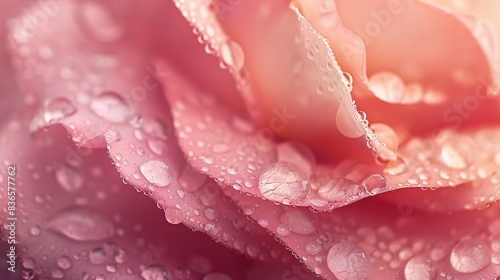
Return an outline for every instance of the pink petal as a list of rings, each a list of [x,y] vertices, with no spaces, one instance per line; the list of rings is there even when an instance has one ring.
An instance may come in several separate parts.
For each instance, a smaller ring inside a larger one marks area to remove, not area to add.
[[[499,222],[496,218],[499,210],[496,204],[488,210],[479,212],[458,212],[454,214],[441,214],[415,210],[411,212],[404,208],[400,208],[377,198],[372,198],[335,210],[331,213],[320,213],[314,214],[306,209],[286,206],[278,206],[246,196],[236,194],[232,197],[239,202],[240,207],[252,207],[251,217],[264,227],[272,232],[290,248],[311,270],[326,279],[368,279],[397,279],[404,275],[406,279],[432,279],[439,275],[455,279],[492,278],[500,273],[500,267],[498,259],[498,240]]]
[[[189,168],[172,134],[172,123],[156,78],[167,74],[161,69],[147,64],[152,58],[144,54],[148,53],[131,42],[114,45],[85,45],[86,40],[75,20],[71,20],[71,13],[79,8],[75,3],[67,3],[47,25],[26,47],[51,46],[52,52],[57,55],[47,61],[33,53],[26,58],[16,57],[20,62],[18,77],[25,85],[27,93],[36,92],[39,99],[38,107],[40,111],[30,125],[33,132],[40,133],[40,129],[55,123],[62,123],[75,143],[83,147],[98,148],[107,146],[109,155],[124,180],[155,199],[160,207],[164,208],[167,221],[176,224],[182,222],[195,230],[203,231],[220,242],[252,257],[264,259],[270,258],[267,251],[273,249],[278,252],[273,256],[281,255],[282,248],[264,231],[244,217],[236,206],[229,202],[220,192],[218,184]],[[35,63],[46,74],[29,78],[22,74],[30,71],[29,63]],[[63,42],[56,41],[50,34],[56,30]],[[58,22],[64,20],[64,25]]]
[[[51,128],[36,139],[29,138],[26,119],[21,112],[14,121],[23,123],[15,129],[2,129],[0,156],[3,160],[0,175],[2,193],[7,193],[7,182],[15,182],[10,178],[15,178],[16,198],[16,209],[12,216],[8,211],[1,211],[2,229],[5,236],[9,235],[8,225],[13,221],[6,219],[16,217],[16,253],[21,253],[22,260],[17,261],[16,269],[24,274],[36,274],[39,280],[47,277],[54,279],[74,279],[99,277],[129,279],[137,279],[155,271],[183,279],[182,275],[191,274],[191,279],[201,279],[205,274],[219,272],[236,279],[242,279],[246,270],[252,262],[213,242],[208,237],[192,232],[183,226],[166,223],[164,213],[156,208],[151,200],[135,192],[123,184],[103,149],[93,150],[78,148],[68,139],[66,131],[58,126]],[[15,176],[7,173],[9,166],[15,166]],[[2,208],[7,209],[6,198],[2,202]]]

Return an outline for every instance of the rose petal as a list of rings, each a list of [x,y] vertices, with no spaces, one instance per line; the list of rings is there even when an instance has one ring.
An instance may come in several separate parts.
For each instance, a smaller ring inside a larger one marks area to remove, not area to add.
[[[281,138],[296,139],[312,147],[317,157],[334,160],[343,156],[366,158],[367,154],[362,152],[364,140],[350,141],[345,137],[356,138],[364,135],[367,129],[363,124],[363,118],[356,110],[351,98],[349,80],[341,71],[334,56],[323,37],[312,28],[305,18],[290,10],[286,2],[276,2],[270,3],[263,1],[226,3],[222,1],[216,1],[209,7],[208,1],[194,6],[191,1],[177,1],[177,5],[191,23],[196,26],[197,30],[207,37],[207,45],[223,59],[227,49],[230,55],[244,61],[241,67],[230,67],[249,106],[251,116],[263,127]],[[237,47],[238,51],[225,47],[229,44]]]
[[[320,213],[314,214],[306,209],[286,206],[276,206],[252,197],[233,194],[233,199],[239,202],[239,207],[253,207],[251,217],[264,227],[272,232],[290,248],[311,270],[326,279],[350,279],[354,277],[358,279],[393,279],[404,275],[406,279],[432,279],[440,274],[454,279],[485,278],[492,278],[500,273],[497,244],[499,228],[497,218],[499,209],[497,204],[485,211],[463,212],[441,214],[418,211],[409,212],[377,198],[370,198],[342,208],[336,209],[331,213]],[[231,190],[226,190],[226,194],[232,194]]]
[[[9,233],[7,226],[11,223],[7,218],[17,218],[15,232],[16,252],[21,254],[22,260],[17,261],[16,269],[27,275],[35,275],[41,279],[45,277],[75,279],[82,277],[99,277],[129,279],[136,279],[154,271],[174,275],[191,274],[192,279],[200,279],[209,272],[222,272],[235,279],[243,278],[244,271],[249,264],[248,260],[213,242],[206,236],[194,233],[182,226],[166,223],[164,214],[155,207],[151,200],[124,186],[104,150],[92,150],[77,148],[66,136],[66,131],[57,125],[35,139],[29,137],[25,114],[17,114],[16,119],[22,121],[22,127],[16,130],[2,129],[0,157],[4,160],[0,172],[2,193],[7,193],[7,181],[15,182],[7,177],[15,178],[16,208],[12,216],[8,211],[1,211],[2,230],[6,237]],[[83,185],[79,190],[67,191],[68,177],[79,177],[83,179]],[[61,166],[75,171],[59,176]],[[15,166],[15,175],[8,175],[8,166]],[[8,209],[5,199],[1,208]]]
[[[55,123],[62,123],[75,143],[81,146],[95,148],[107,146],[111,158],[124,180],[155,199],[160,207],[164,208],[167,220],[174,224],[182,222],[193,229],[202,231],[221,242],[255,258],[268,258],[267,250],[272,248],[281,254],[282,248],[264,231],[243,217],[239,209],[225,199],[215,182],[190,169],[178,147],[176,140],[171,134],[172,124],[156,78],[167,73],[148,64],[147,52],[135,45],[133,41],[117,45],[91,46],[84,44],[85,38],[71,14],[80,7],[75,3],[67,3],[52,20],[40,32],[37,36],[23,46],[30,48],[51,44],[52,51],[58,55],[47,61],[35,55],[22,58],[18,76],[26,85],[27,92],[37,91],[40,99],[39,104],[40,111],[31,123],[31,130],[39,133],[40,129]],[[36,76],[30,79],[20,74],[30,70],[25,65],[28,61],[37,64],[38,68],[45,69],[43,77]],[[55,41],[51,34],[56,31],[64,41]],[[260,242],[254,245],[256,238]]]

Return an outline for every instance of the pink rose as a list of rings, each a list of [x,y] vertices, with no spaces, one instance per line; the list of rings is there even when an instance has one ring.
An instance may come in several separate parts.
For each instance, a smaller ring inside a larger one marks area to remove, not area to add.
[[[3,243],[1,279],[205,279],[341,279],[493,279],[500,275],[500,208],[495,202],[500,198],[499,57],[496,38],[500,36],[499,5],[492,0],[469,2],[392,0],[254,1],[232,0],[199,1],[185,0],[104,1],[86,0],[3,1],[0,7],[2,47],[0,72],[0,160],[0,194]]]

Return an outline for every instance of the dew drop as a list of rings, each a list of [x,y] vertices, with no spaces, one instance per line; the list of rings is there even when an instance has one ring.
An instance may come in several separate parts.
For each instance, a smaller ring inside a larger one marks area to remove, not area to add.
[[[290,234],[290,230],[289,229],[286,225],[280,224],[276,229],[277,234],[281,236],[288,236]]]
[[[437,270],[435,264],[431,261],[420,256],[417,256],[408,261],[405,267],[404,271],[405,279],[408,280],[430,280],[435,279],[437,274]]]
[[[459,272],[466,273],[472,273],[480,270],[486,267],[490,262],[490,256],[489,251],[487,247],[481,240],[475,239],[460,241],[453,249],[450,256],[450,261],[453,268]]]
[[[60,186],[65,190],[69,192],[74,192],[80,190],[83,185],[83,178],[80,174],[79,172],[72,168],[59,164],[55,169],[55,173],[56,179]]]
[[[336,114],[336,120],[335,118],[337,128],[341,134],[347,137],[352,138],[357,138],[365,135],[365,128],[362,122],[357,118],[357,114],[356,110],[353,106],[351,98],[343,98],[340,104]]]
[[[492,254],[491,258],[491,262],[494,264],[499,265],[500,263],[500,252],[496,252]]]
[[[153,264],[155,265],[150,265],[144,268],[141,272],[141,277],[145,280],[169,280],[171,275],[169,271],[164,267],[161,265]]]
[[[335,201],[343,199],[348,193],[352,193],[352,191],[357,189],[358,185],[353,181],[346,178],[336,178],[328,181],[321,186],[318,190],[318,195],[321,197],[330,201]]]
[[[306,197],[310,189],[310,182],[306,173],[299,167],[293,163],[285,162],[277,162],[270,165],[259,177],[259,189],[265,198],[274,201],[289,204],[296,204],[302,202]]]
[[[82,26],[85,31],[94,39],[97,41],[105,43],[113,42],[119,40],[123,35],[125,30],[123,27],[105,7],[101,5],[96,2],[90,1],[85,1],[81,3],[82,7],[78,9]]]
[[[370,273],[370,259],[362,248],[356,244],[348,242],[340,242],[332,246],[327,256],[327,263],[328,267],[339,280],[356,279],[360,280],[367,279]]]
[[[108,262],[109,258],[108,254],[103,248],[99,247],[94,249],[89,253],[89,259],[91,263],[98,265]]]
[[[212,273],[205,275],[203,278],[203,280],[233,280],[230,277],[225,274],[221,273]]]
[[[34,236],[38,236],[40,234],[41,230],[39,226],[33,226],[30,230],[30,234]]]
[[[121,123],[125,122],[128,118],[130,114],[130,109],[125,100],[121,96],[116,93],[112,92],[104,92],[92,100],[90,107],[95,114],[108,121],[116,123]]]
[[[60,268],[64,269],[68,269],[71,268],[72,264],[72,263],[69,257],[65,256],[60,256],[57,260],[57,264]]]
[[[170,207],[169,207],[165,209],[165,217],[168,222],[172,224],[177,224],[181,223],[184,219],[184,215],[182,211],[182,210],[176,208]]]
[[[311,255],[316,255],[320,253],[322,248],[322,247],[318,242],[314,241],[313,241],[309,243],[307,243],[305,248],[307,252]]]
[[[43,112],[43,118],[46,124],[52,124],[57,123],[66,118],[74,114],[77,110],[68,99],[62,97],[58,97],[50,100],[44,107]]]
[[[215,153],[220,154],[228,152],[230,150],[230,146],[228,144],[224,143],[217,143],[212,146],[212,151]]]
[[[389,72],[380,72],[371,76],[369,80],[370,85],[369,87],[376,97],[383,101],[394,104],[399,104],[404,103],[405,91],[405,85],[403,80],[397,75],[393,73]]]
[[[285,213],[280,216],[280,220],[283,224],[287,225],[290,230],[291,231],[298,234],[307,235],[315,232],[316,228],[312,219],[312,218],[302,211],[296,209],[292,209]]]
[[[374,195],[380,193],[386,186],[386,178],[383,176],[379,174],[374,174],[363,180],[362,184],[366,192],[370,195]]]
[[[225,63],[233,68],[236,72],[240,71],[243,67],[245,59],[245,58],[243,50],[239,44],[233,41],[227,41],[220,46],[220,54],[223,61]]]
[[[75,241],[81,241],[102,240],[111,237],[114,233],[114,226],[112,222],[99,211],[83,206],[79,206],[77,207],[67,208],[47,221],[47,228],[53,231],[61,234]]]
[[[168,186],[171,182],[173,178],[172,172],[170,170],[169,166],[163,162],[158,160],[150,160],[140,165],[140,170],[144,177],[151,183],[159,186],[164,187]]]
[[[442,145],[440,156],[441,154],[441,160],[448,166],[455,169],[462,169],[467,167],[465,160],[462,156],[453,146],[453,145],[447,142]]]

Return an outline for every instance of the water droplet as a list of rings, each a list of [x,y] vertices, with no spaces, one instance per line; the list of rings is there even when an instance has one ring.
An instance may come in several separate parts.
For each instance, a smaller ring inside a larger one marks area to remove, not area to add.
[[[104,92],[92,100],[90,107],[95,114],[108,121],[116,123],[123,123],[129,118],[130,114],[130,109],[125,100],[121,96],[116,93],[112,92]]]
[[[112,236],[114,233],[114,226],[112,222],[99,211],[87,207],[79,206],[77,207],[67,208],[50,219],[47,223],[47,228],[55,232],[57,232],[73,240],[80,241],[102,240]]]
[[[171,172],[169,167],[164,162],[157,160],[150,160],[140,165],[140,170],[144,177],[152,184],[157,185],[161,187],[165,187],[169,185],[173,178],[172,172]]]
[[[187,268],[183,267],[180,267],[175,270],[175,275],[180,279],[189,279],[191,275],[191,271]]]
[[[187,262],[187,266],[193,271],[202,274],[206,274],[213,270],[213,265],[211,261],[206,257],[201,255],[192,255],[188,258]]]
[[[102,5],[92,1],[85,1],[81,3],[82,6],[78,9],[81,22],[83,28],[91,37],[97,41],[105,43],[113,42],[119,40],[123,36],[125,29],[108,10]]]
[[[285,162],[277,162],[270,165],[259,177],[259,189],[265,198],[270,200],[287,204],[297,204],[305,199],[310,189],[310,182],[306,173],[299,167],[293,163]]]
[[[64,273],[60,269],[56,268],[52,270],[52,277],[55,279],[63,279],[65,277]]]
[[[441,149],[441,158],[443,162],[444,163],[448,166],[455,169],[462,169],[467,167],[467,164],[461,154],[455,149],[453,145],[447,142],[445,143],[444,143]]]
[[[383,101],[394,104],[399,104],[404,103],[405,93],[405,85],[403,80],[397,75],[393,73],[389,72],[380,72],[371,76],[369,80],[370,85],[369,87],[376,97]]]
[[[320,253],[322,248],[322,247],[318,242],[314,241],[313,241],[309,243],[307,243],[305,248],[308,253],[312,255],[316,255]]]
[[[327,255],[327,263],[328,267],[339,280],[356,279],[360,280],[367,279],[370,273],[370,260],[364,250],[359,245],[348,242],[343,242],[334,244]]]
[[[44,107],[43,112],[43,118],[46,124],[52,124],[57,123],[66,118],[74,114],[77,110],[68,99],[62,97],[58,97],[50,100]]]
[[[89,259],[91,262],[92,263],[97,265],[106,263],[109,259],[109,255],[108,254],[103,248],[99,247],[94,249],[89,253]]]
[[[420,256],[417,256],[408,261],[405,267],[404,271],[405,279],[408,280],[431,280],[436,278],[437,270],[435,264],[431,261]]]
[[[480,270],[486,267],[490,262],[490,256],[489,251],[487,247],[484,242],[478,239],[472,239],[459,242],[453,249],[450,256],[450,261],[453,268],[459,272],[466,273],[472,273]]]
[[[230,277],[225,274],[221,273],[212,273],[205,275],[203,278],[203,280],[233,280]]]
[[[220,54],[223,61],[225,63],[233,68],[236,72],[240,71],[243,67],[245,59],[244,53],[240,45],[237,43],[233,41],[227,41],[220,46]]]
[[[228,152],[230,150],[230,146],[228,144],[224,143],[217,143],[212,146],[212,151],[215,153],[220,154]]]
[[[499,265],[500,263],[500,252],[496,252],[492,254],[491,258],[491,262],[494,264]]]
[[[40,234],[41,230],[39,226],[35,226],[30,229],[30,234],[34,236],[38,236]]]
[[[83,185],[83,178],[78,171],[74,169],[61,164],[56,164],[58,165],[54,165],[55,171],[56,180],[63,189],[69,192],[74,192],[80,190]]]
[[[336,201],[345,198],[347,194],[350,194],[358,188],[357,184],[351,180],[344,178],[335,178],[337,179],[332,179],[328,181],[324,184],[318,189],[318,195],[321,197],[330,201]]]
[[[290,230],[289,229],[286,225],[280,224],[276,229],[277,234],[279,234],[281,236],[288,236],[290,234]]]
[[[60,268],[65,269],[69,269],[72,265],[71,259],[67,256],[63,256],[65,255],[61,256],[57,259],[57,264]]]
[[[362,184],[365,190],[368,194],[373,195],[380,193],[386,186],[386,178],[383,176],[379,174],[374,174],[363,180]]]
[[[283,224],[287,225],[290,230],[291,231],[298,234],[307,235],[316,232],[316,229],[314,225],[314,220],[308,215],[302,211],[293,209],[285,213],[280,216],[280,220]]]
[[[204,210],[204,213],[207,218],[207,219],[211,220],[215,220],[216,219],[218,215],[215,209],[211,207],[209,207]]]
[[[182,210],[176,208],[170,207],[169,207],[165,209],[165,217],[168,222],[172,224],[178,224],[182,222],[184,218],[184,214],[183,214]]]
[[[336,120],[335,118],[337,128],[341,134],[347,137],[352,138],[357,138],[365,135],[365,129],[364,125],[362,121],[358,120],[357,114],[358,114],[356,110],[353,106],[352,99],[350,98],[343,98],[340,104],[336,114]]]
[[[141,271],[141,277],[145,280],[169,280],[171,275],[169,271],[161,265],[155,265],[157,264],[153,265],[150,265],[145,268]]]

